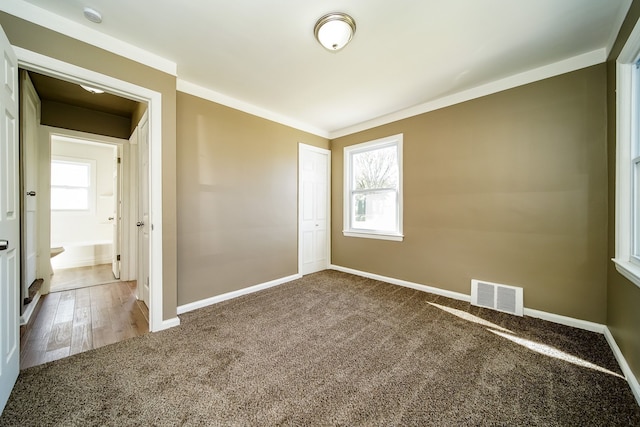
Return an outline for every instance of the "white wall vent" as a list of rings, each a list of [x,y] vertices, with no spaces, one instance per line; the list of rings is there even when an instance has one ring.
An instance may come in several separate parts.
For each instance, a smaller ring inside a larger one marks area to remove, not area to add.
[[[472,279],[471,284],[471,304],[482,307],[489,308],[499,311],[521,316],[523,316],[523,288],[510,286]]]

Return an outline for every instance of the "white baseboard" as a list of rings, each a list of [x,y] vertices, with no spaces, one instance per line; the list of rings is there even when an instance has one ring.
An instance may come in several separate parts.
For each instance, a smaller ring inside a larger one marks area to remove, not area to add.
[[[640,405],[640,386],[633,372],[627,363],[614,338],[606,325],[532,309],[524,308],[524,315],[549,321],[555,323],[603,334],[615,356],[631,388],[633,394]],[[334,265],[329,265],[331,269],[393,284],[427,292],[468,302],[471,300],[470,295],[450,291],[393,278]]]
[[[239,290],[226,293],[205,299],[182,305],[177,307],[177,314],[181,314],[221,302],[227,300],[252,293],[289,282],[300,278],[303,276],[299,274],[296,274],[245,288]]]
[[[441,289],[434,287],[406,281],[344,267],[332,265],[329,268],[339,271],[373,279],[426,292],[467,302],[471,301],[470,295]],[[524,308],[524,315],[545,320],[564,325],[586,330],[603,334],[606,328],[605,325],[593,322],[573,318],[528,308]]]
[[[532,309],[524,308],[524,315],[527,316],[549,321],[555,323],[603,334],[605,333],[606,325],[602,324],[569,317]]]
[[[615,340],[608,327],[605,327],[604,334],[607,341],[615,356],[624,375],[627,381],[638,404],[640,405],[640,384],[637,379],[633,372],[629,366],[625,358]]]
[[[460,293],[420,284],[399,279],[392,278],[362,271],[335,265],[330,265],[329,268],[335,270],[376,280],[401,286],[418,290],[467,302],[471,301],[470,295]]]
[[[180,320],[176,315],[176,317],[164,320],[156,328],[155,324],[152,332],[156,332],[175,327],[180,325]]]
[[[27,305],[27,309],[25,311],[20,317],[20,326],[27,325],[38,303],[41,296],[41,294],[39,290],[35,295],[31,302]]]

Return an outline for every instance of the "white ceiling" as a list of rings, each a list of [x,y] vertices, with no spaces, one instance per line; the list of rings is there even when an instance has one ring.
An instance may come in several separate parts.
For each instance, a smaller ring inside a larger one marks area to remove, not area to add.
[[[100,38],[96,31],[113,37],[177,64],[178,87],[193,92],[203,87],[210,97],[324,136],[338,136],[381,117],[393,118],[397,114],[485,85],[559,62],[567,69],[555,67],[558,73],[604,61],[632,0],[397,0],[192,0],[178,2],[174,0],[28,0],[29,5],[20,0],[4,0],[1,9],[49,27],[57,20],[57,29],[73,36],[109,45],[111,38]],[[353,41],[339,53],[328,52],[315,41],[312,28],[319,17],[331,11],[347,12],[356,20],[357,30]],[[91,6],[103,14],[103,22],[95,25],[83,18],[83,6]],[[119,47],[129,57],[141,57],[139,50]],[[55,19],[42,8],[66,19]]]

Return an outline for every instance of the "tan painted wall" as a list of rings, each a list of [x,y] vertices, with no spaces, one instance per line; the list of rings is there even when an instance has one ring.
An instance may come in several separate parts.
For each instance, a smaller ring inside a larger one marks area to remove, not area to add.
[[[607,325],[637,379],[640,381],[640,289],[617,272],[613,263],[608,260]],[[615,201],[616,151],[616,73],[615,60],[618,56],[640,16],[640,1],[634,1],[631,6],[611,53],[607,65],[608,158],[609,170],[608,182],[609,186],[609,225],[608,258],[615,258]]]
[[[138,105],[136,109],[133,113],[131,119],[130,131],[130,135],[132,134],[135,129],[142,118],[148,107],[146,103],[138,103]]]
[[[129,118],[71,105],[47,100],[42,100],[42,113],[41,124],[60,128],[73,130],[125,139],[129,139],[131,132],[131,119]]]
[[[177,301],[176,204],[176,101],[176,81],[175,77],[52,31],[0,11],[0,23],[12,44],[44,55],[160,92],[162,96],[162,123],[163,141],[162,145],[163,171],[163,319],[175,318]]]
[[[297,186],[298,142],[328,148],[329,140],[262,119],[188,94],[177,92],[178,182],[178,302],[181,305],[298,273],[297,254]]]
[[[593,67],[516,88],[337,139],[332,142],[332,263],[338,265],[462,293],[470,295],[470,280],[474,278],[523,287],[525,307],[602,323],[606,320],[607,219],[605,65]],[[342,236],[343,182],[343,147],[399,133],[404,133],[404,242],[395,242]]]

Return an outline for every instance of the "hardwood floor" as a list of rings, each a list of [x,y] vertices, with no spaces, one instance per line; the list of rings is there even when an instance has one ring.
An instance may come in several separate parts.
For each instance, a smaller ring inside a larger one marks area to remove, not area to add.
[[[60,269],[55,269],[51,281],[51,292],[73,289],[100,284],[110,283],[116,280],[113,274],[111,264],[102,264],[100,265],[76,268]]]
[[[148,332],[148,309],[142,301],[138,301],[135,296],[136,281],[129,282],[116,282],[77,289],[50,293],[42,297],[35,317],[22,336],[20,368],[23,369],[65,357],[143,334]]]

